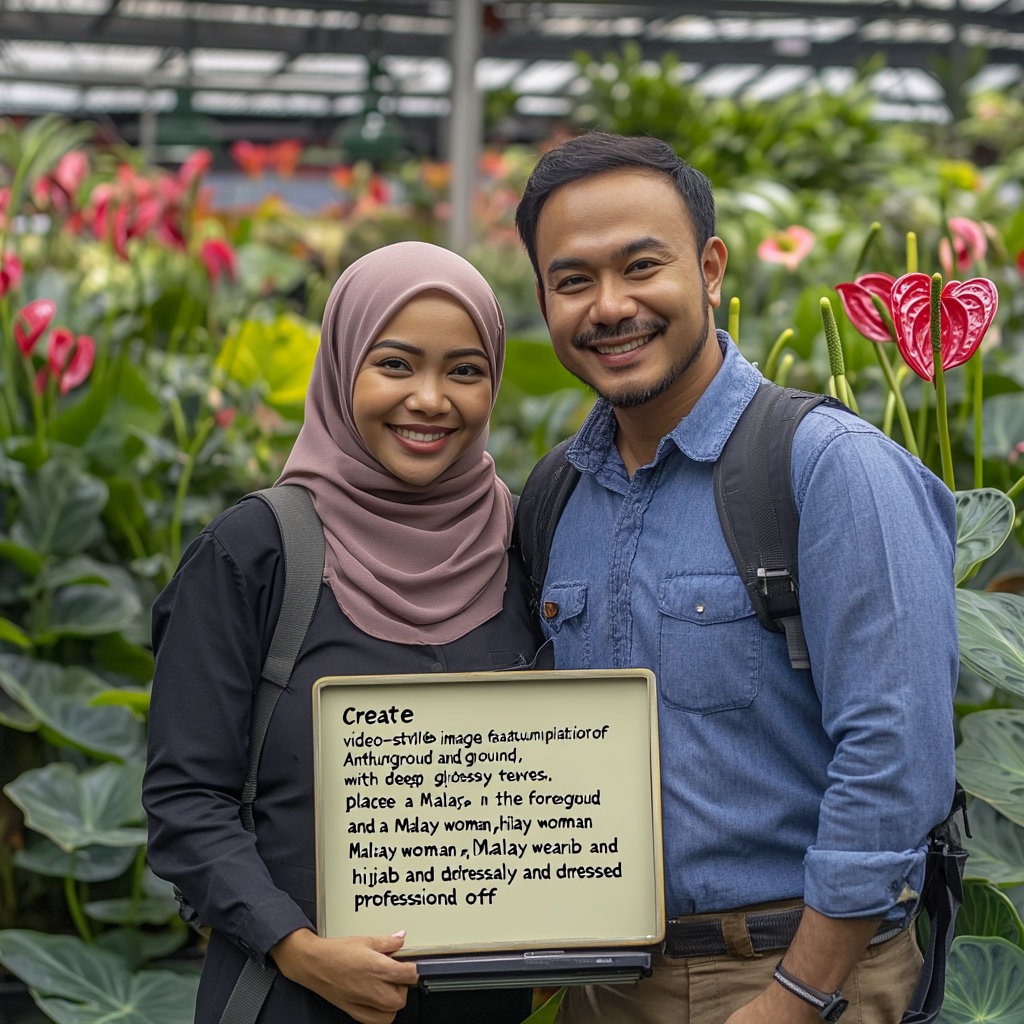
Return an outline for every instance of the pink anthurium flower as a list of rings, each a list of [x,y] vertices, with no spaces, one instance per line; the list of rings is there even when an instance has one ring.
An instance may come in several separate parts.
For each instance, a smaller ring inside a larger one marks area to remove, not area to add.
[[[39,338],[51,322],[56,312],[56,303],[49,299],[38,299],[29,303],[19,311],[16,317],[14,328],[15,340],[23,355],[28,356],[32,351]]]
[[[20,259],[13,253],[6,253],[0,259],[0,299],[9,292],[18,289],[23,275],[23,265]]]
[[[987,279],[978,278],[963,282],[951,282],[943,288],[941,298],[941,337],[942,369],[946,371],[967,362],[978,348],[994,317],[998,306],[998,294],[994,283]],[[931,334],[931,279],[927,274],[916,273],[902,276],[893,283],[891,294],[891,305],[899,349],[908,366],[924,380],[933,381],[935,374]]]
[[[202,148],[193,151],[178,170],[178,180],[183,187],[188,188],[198,178],[202,177],[210,170],[213,160],[213,155],[209,149]]]
[[[815,243],[815,234],[801,225],[793,225],[782,231],[777,232],[760,242],[757,251],[759,258],[768,262],[781,263],[792,273],[800,263],[811,251]]]
[[[206,268],[212,283],[218,284],[223,274],[235,281],[237,274],[237,260],[235,252],[227,242],[221,239],[209,239],[203,243],[200,252],[200,257]]]
[[[76,338],[72,332],[66,328],[58,328],[51,332],[47,349],[48,366],[51,373],[59,382],[61,394],[65,394],[85,381],[92,369],[95,358],[95,343],[91,336],[80,336]]]
[[[957,269],[965,269],[977,260],[983,259],[987,251],[987,242],[984,228],[978,223],[963,217],[949,218],[948,223],[956,251]],[[943,236],[939,243],[939,257],[944,273],[948,277],[952,276],[953,266],[949,240]]]
[[[74,198],[88,174],[89,168],[87,155],[81,150],[74,150],[67,153],[62,157],[52,175],[53,180],[69,198]]]
[[[860,276],[853,283],[842,283],[835,286],[835,290],[839,292],[846,313],[852,324],[864,337],[876,342],[887,342],[893,340],[872,299],[872,295],[878,295],[892,316],[891,291],[895,279],[890,275],[882,273],[873,273]]]

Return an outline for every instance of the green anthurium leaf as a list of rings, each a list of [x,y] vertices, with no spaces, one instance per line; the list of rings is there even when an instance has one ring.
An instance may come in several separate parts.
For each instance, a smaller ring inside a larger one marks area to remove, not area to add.
[[[39,721],[25,708],[4,690],[0,688],[0,724],[4,725],[19,731],[28,732],[37,731],[40,727]]]
[[[944,1003],[935,1024],[1020,1024],[1024,1005],[1024,950],[1004,939],[960,936],[954,939],[947,965],[947,979]]]
[[[189,932],[184,925],[159,932],[151,932],[129,927],[110,928],[97,938],[98,945],[121,956],[131,970],[136,970],[147,961],[166,957],[178,950],[187,940]]]
[[[1011,886],[1024,884],[1024,829],[999,813],[989,804],[981,800],[972,800],[968,811],[973,838],[962,837],[963,844],[969,854],[964,875],[969,879],[980,879],[998,886]]]
[[[558,1011],[566,992],[566,988],[561,988],[548,1000],[525,1020],[522,1024],[554,1024]]]
[[[15,624],[6,618],[0,617],[0,640],[7,642],[24,649],[28,649],[34,646],[32,640]]]
[[[27,983],[39,1008],[59,1024],[192,1024],[199,976],[160,970],[130,971],[121,958],[109,950],[86,944],[78,938],[19,930],[0,931],[0,962]]]
[[[988,882],[976,880],[964,883],[964,901],[956,920],[956,934],[983,937],[999,937],[1020,946],[1024,940],[1024,927],[1013,904],[1003,892]]]
[[[1024,405],[1019,394],[1009,393],[991,396],[982,402],[983,454],[985,458],[1002,460],[1006,460],[1014,450],[1016,445],[1024,440]],[[973,455],[973,431],[967,431],[964,440],[968,449]]]
[[[108,499],[108,489],[103,481],[86,473],[72,459],[55,456],[40,466],[36,473],[28,475],[17,488],[20,502],[17,520],[11,530],[11,540],[40,554],[69,555],[82,551],[102,534],[100,515]]]
[[[145,738],[144,724],[127,706],[92,706],[91,701],[108,690],[107,684],[81,666],[66,667],[13,655],[0,655],[0,687],[35,717],[57,740],[57,745],[71,745],[99,759],[110,760],[140,761],[144,758]]]
[[[44,834],[67,852],[94,845],[136,847],[146,842],[147,837],[141,800],[142,765],[107,763],[79,774],[71,764],[55,762],[42,768],[29,770],[4,787],[4,792],[23,812],[28,827]]]
[[[65,635],[74,636],[95,636],[119,631],[128,627],[141,612],[141,603],[134,591],[92,584],[74,584],[57,590],[52,596],[49,622],[40,635],[47,637]]]
[[[47,838],[36,833],[29,833],[26,837],[25,848],[14,853],[15,862],[19,867],[50,877],[70,877],[86,883],[109,881],[125,873],[136,857],[136,848],[130,847],[93,846],[81,848],[69,853],[63,850]]]
[[[1020,825],[1024,825],[1024,711],[999,709],[977,712],[964,718],[961,724],[962,740],[956,752],[957,777],[967,792],[988,802],[1006,817]]]
[[[145,896],[136,901],[128,897],[89,902],[84,905],[85,913],[95,920],[112,924],[164,924],[177,914],[178,904],[173,898]]]
[[[995,593],[958,589],[956,595],[961,661],[985,680],[1019,696],[1024,696],[1024,597],[1006,593]]]
[[[44,564],[43,558],[35,552],[19,545],[5,538],[0,538],[0,557],[4,558],[13,563],[20,570],[28,576],[35,576],[41,571]]]
[[[956,492],[957,536],[955,577],[957,585],[968,575],[973,566],[994,554],[1002,545],[1010,534],[1016,513],[1013,502],[1003,492],[993,488],[983,488]]]
[[[153,677],[155,665],[152,653],[144,648],[129,642],[121,633],[112,633],[98,638],[93,647],[93,656],[101,667],[144,683],[149,682]]]
[[[38,578],[38,583],[48,589],[54,589],[76,583],[91,583],[112,586],[123,584],[127,580],[130,586],[130,577],[119,567],[100,562],[86,555],[76,555],[46,569]]]
[[[155,875],[151,869],[147,866],[144,870],[143,877],[143,891],[147,896],[174,899],[174,884]]]
[[[148,691],[128,689],[111,689],[103,692],[91,700],[90,704],[95,707],[112,706],[120,706],[125,707],[137,714],[145,715],[149,712],[151,696]]]

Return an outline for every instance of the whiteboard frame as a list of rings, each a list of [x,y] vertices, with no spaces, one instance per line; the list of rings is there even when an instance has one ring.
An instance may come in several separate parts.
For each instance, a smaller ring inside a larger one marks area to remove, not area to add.
[[[564,948],[592,948],[650,946],[663,942],[666,932],[658,712],[656,678],[651,671],[642,669],[583,670],[458,673],[435,673],[368,676],[328,676],[317,680],[313,688],[313,711],[317,930],[320,937],[326,937],[326,895],[323,883],[325,850],[322,833],[324,812],[321,779],[321,700],[324,689],[343,686],[386,686],[398,684],[493,684],[552,681],[578,683],[581,687],[593,682],[619,679],[632,682],[642,679],[646,685],[649,714],[650,771],[653,854],[653,875],[655,891],[654,928],[652,934],[616,936],[599,939],[568,936],[516,942],[462,943],[427,946],[405,946],[397,953],[398,957],[444,954]]]

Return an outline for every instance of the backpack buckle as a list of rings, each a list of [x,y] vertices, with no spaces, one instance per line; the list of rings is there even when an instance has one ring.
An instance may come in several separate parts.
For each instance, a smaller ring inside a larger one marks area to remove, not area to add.
[[[796,588],[791,574],[788,569],[771,570],[760,567],[757,570],[757,575],[761,581],[761,586],[764,596],[769,596],[768,586],[770,581],[775,579],[788,578],[791,591],[795,592]]]

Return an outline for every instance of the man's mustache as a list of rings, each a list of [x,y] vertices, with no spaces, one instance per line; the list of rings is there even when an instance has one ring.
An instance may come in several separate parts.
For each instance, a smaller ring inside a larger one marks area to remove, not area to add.
[[[621,339],[658,333],[667,329],[668,322],[660,318],[632,318],[610,326],[598,325],[575,337],[573,341],[574,348],[581,349],[597,344],[608,344]]]

